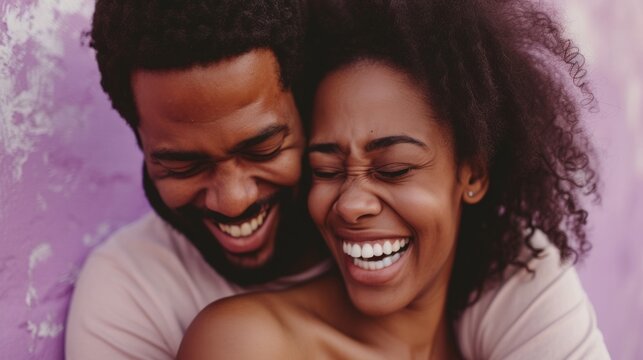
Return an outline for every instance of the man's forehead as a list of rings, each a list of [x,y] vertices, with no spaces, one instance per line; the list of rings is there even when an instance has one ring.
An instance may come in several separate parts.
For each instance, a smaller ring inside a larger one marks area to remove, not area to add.
[[[265,50],[257,50],[216,63],[179,70],[137,70],[132,76],[132,87],[137,107],[142,121],[161,117],[177,121],[199,122],[220,118],[256,103],[263,107],[274,107],[281,97],[289,93],[283,90],[279,76],[278,65],[271,51]]]

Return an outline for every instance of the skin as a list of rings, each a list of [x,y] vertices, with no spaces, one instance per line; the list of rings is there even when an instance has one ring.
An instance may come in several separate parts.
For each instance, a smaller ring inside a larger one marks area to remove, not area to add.
[[[173,71],[138,70],[133,73],[131,82],[140,119],[139,131],[147,170],[163,202],[180,218],[182,209],[190,209],[197,219],[188,219],[206,227],[212,237],[211,241],[219,243],[229,263],[242,268],[259,268],[271,258],[275,250],[277,226],[280,221],[280,190],[296,188],[301,172],[304,138],[298,113],[291,93],[281,88],[277,61],[270,50],[256,50],[237,57],[208,65]],[[233,234],[243,228],[244,223],[258,227],[249,235]],[[263,225],[252,224],[252,219],[257,220],[262,212]]]
[[[213,303],[199,314],[188,330],[179,351],[178,359],[217,358],[255,359],[262,358],[368,359],[454,359],[460,357],[445,314],[445,304],[461,210],[464,203],[475,203],[483,197],[487,187],[487,178],[478,174],[465,162],[456,162],[450,132],[439,125],[418,88],[401,72],[377,62],[361,62],[330,73],[321,83],[316,96],[312,133],[309,152],[314,178],[309,200],[309,210],[337,261],[339,271],[297,288],[281,292],[245,295]],[[348,238],[352,241],[375,241],[392,237],[407,237],[411,240],[407,249],[396,263],[382,270],[357,270],[342,249],[341,241]]]

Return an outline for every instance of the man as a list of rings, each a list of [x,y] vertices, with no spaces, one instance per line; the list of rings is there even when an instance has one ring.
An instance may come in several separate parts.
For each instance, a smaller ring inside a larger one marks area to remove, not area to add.
[[[291,89],[301,64],[302,18],[297,0],[150,0],[143,2],[128,0],[97,0],[91,36],[101,74],[101,83],[116,109],[133,130],[144,155],[144,187],[154,212],[115,233],[89,257],[80,275],[71,305],[66,332],[66,357],[70,359],[174,359],[186,328],[201,309],[216,299],[254,290],[284,288],[319,276],[330,267],[325,248],[307,218],[304,205],[305,189],[300,183],[305,138]],[[595,330],[595,319],[573,269],[552,260],[537,288],[515,275],[464,312],[457,327],[459,344],[487,350],[489,354],[506,354],[520,344],[522,350],[537,345],[539,341],[516,344],[515,331],[505,331],[517,317],[506,314],[519,314],[521,322],[557,328],[561,334],[572,325]],[[549,291],[534,304],[529,301],[554,282],[561,284],[557,289],[573,289],[573,296],[561,297],[557,291]],[[573,304],[577,316],[561,325],[559,320]],[[601,332],[590,331],[593,337]]]
[[[330,266],[324,246],[306,216],[304,199],[298,186],[305,140],[291,88],[299,67],[303,30],[297,1],[159,1],[98,0],[91,35],[102,77],[101,83],[113,105],[132,128],[144,155],[144,187],[155,212],[116,233],[89,257],[78,281],[69,315],[66,343],[68,359],[104,359],[125,358],[174,359],[183,332],[197,312],[213,300],[249,290],[281,288],[310,279],[324,272]]]

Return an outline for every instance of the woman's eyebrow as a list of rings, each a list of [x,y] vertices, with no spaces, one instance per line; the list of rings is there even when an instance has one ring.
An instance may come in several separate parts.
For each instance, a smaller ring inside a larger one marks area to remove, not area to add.
[[[405,135],[395,135],[393,136],[388,136],[375,139],[368,142],[364,148],[366,152],[370,152],[398,144],[404,143],[416,145],[423,148],[428,147],[425,143],[412,137]],[[308,145],[307,153],[318,152],[328,154],[338,154],[342,153],[340,146],[336,143],[316,143]]]
[[[419,146],[423,148],[428,147],[425,143],[419,140],[409,136],[405,135],[396,135],[394,136],[388,136],[375,139],[368,142],[364,148],[366,152],[370,152],[398,144],[405,143],[411,144]]]

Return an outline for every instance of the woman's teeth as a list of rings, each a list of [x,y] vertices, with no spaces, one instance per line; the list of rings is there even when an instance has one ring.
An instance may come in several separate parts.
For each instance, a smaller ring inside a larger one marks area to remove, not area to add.
[[[246,237],[254,233],[257,229],[261,227],[267,215],[267,210],[263,210],[259,215],[252,219],[241,224],[235,225],[217,224],[220,230],[229,235],[237,238],[242,237]]]
[[[343,242],[343,252],[347,255],[353,258],[353,263],[359,267],[368,270],[378,270],[390,266],[398,260],[409,242],[409,238],[399,238],[401,239],[379,241],[366,243],[357,243]],[[374,257],[379,257],[385,255],[383,258],[368,260]]]
[[[362,258],[367,259],[375,256],[388,255],[397,252],[409,243],[409,238],[399,238],[401,239],[379,241],[359,244],[361,243],[352,243],[344,241],[343,244],[343,249],[344,253],[354,258]]]
[[[400,253],[395,253],[395,254],[387,256],[381,259],[382,260],[373,261],[357,259],[353,259],[353,262],[356,266],[366,270],[379,270],[390,266],[399,260],[401,256]]]

